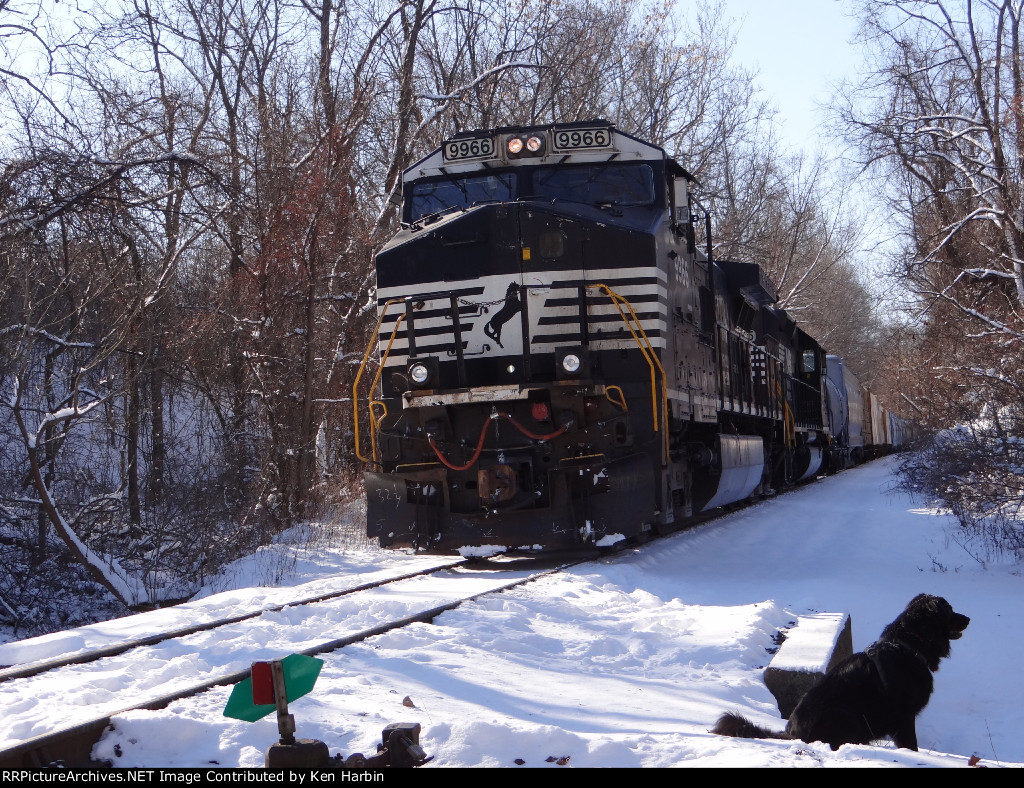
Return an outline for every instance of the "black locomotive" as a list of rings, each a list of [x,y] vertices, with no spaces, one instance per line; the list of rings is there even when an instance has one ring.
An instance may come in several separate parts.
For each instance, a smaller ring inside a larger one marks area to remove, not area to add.
[[[711,259],[710,222],[692,195],[693,177],[660,148],[597,121],[469,132],[455,136],[403,173],[403,227],[376,257],[379,325],[354,386],[357,454],[372,466],[365,474],[368,534],[385,546],[410,546],[426,551],[478,554],[611,545],[678,522],[701,512],[781,489],[825,471],[841,468],[891,443],[896,421],[862,390],[853,375],[778,307],[775,287],[755,264]],[[379,349],[377,375],[367,373],[367,361]]]

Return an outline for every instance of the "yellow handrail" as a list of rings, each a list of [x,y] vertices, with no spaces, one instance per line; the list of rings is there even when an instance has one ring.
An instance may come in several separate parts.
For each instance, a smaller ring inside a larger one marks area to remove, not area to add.
[[[586,289],[598,289],[604,291],[612,301],[644,356],[650,368],[653,426],[655,432],[659,432],[659,420],[657,398],[657,373],[661,374],[662,410],[662,419],[667,425],[667,375],[650,342],[634,309],[627,299],[613,291],[608,285],[601,283],[587,285]],[[669,448],[669,432],[667,427],[664,431],[665,449],[665,456],[667,459]],[[633,324],[624,313],[620,304],[624,304],[632,318]],[[643,342],[637,335],[638,330]]]
[[[353,417],[354,440],[356,456],[364,462],[376,462],[376,442],[375,417],[373,413],[372,398],[372,393],[381,374],[385,361],[397,334],[398,327],[404,318],[405,314],[400,315],[393,330],[386,350],[380,361],[378,372],[370,389],[368,410],[370,415],[372,460],[362,455],[360,443],[358,403],[358,387],[369,358],[373,350],[379,343],[379,330],[388,309],[392,304],[403,302],[404,298],[396,298],[387,300],[381,310],[369,344],[364,354],[352,387]]]
[[[787,446],[791,448],[795,447],[796,443],[795,428],[795,419],[788,402],[785,397],[780,381],[774,380],[776,394],[782,403],[784,416],[783,422],[784,432],[784,441]]]
[[[380,429],[380,424],[387,415],[387,407],[385,402],[371,399],[368,404],[368,409],[371,425],[371,455],[376,463],[379,459],[379,454],[377,444],[377,435]],[[379,407],[381,411],[379,417],[375,411],[375,407]],[[375,390],[376,386],[376,380],[371,390]],[[383,368],[383,362],[382,360],[381,371]],[[380,373],[378,373],[378,380]]]
[[[628,412],[628,408],[623,391],[618,385],[607,385],[605,392],[606,399],[621,408],[624,412]],[[618,399],[613,399],[610,395],[613,391],[618,393]]]

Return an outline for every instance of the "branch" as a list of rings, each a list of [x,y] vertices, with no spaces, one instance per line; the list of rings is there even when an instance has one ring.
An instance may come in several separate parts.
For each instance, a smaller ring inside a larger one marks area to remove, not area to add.
[[[10,237],[39,229],[82,204],[127,173],[137,168],[169,163],[196,165],[202,164],[198,160],[190,155],[171,152],[160,156],[125,162],[109,161],[90,156],[76,162],[67,161],[68,168],[74,170],[90,165],[110,168],[109,172],[99,177],[90,185],[78,192],[50,205],[43,211],[30,211],[26,209],[0,217],[0,237]]]

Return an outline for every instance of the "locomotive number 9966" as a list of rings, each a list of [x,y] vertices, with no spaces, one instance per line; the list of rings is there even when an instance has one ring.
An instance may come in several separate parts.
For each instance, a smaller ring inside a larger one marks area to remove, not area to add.
[[[585,148],[603,148],[611,145],[611,134],[609,129],[598,128],[592,129],[559,130],[554,135],[554,147],[559,150],[571,150]]]
[[[492,137],[480,137],[446,141],[443,147],[444,158],[449,161],[462,160],[493,157],[497,151]]]

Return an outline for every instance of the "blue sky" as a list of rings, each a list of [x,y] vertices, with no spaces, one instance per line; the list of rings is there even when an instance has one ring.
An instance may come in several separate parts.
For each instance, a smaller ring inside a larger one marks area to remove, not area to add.
[[[827,102],[830,94],[830,84],[856,73],[862,62],[861,49],[851,43],[858,24],[849,15],[853,4],[848,0],[722,0],[726,15],[738,23],[731,26],[738,32],[734,54],[736,63],[759,70],[758,82],[771,102],[777,106],[780,135],[789,145],[813,153],[819,146],[819,125],[823,118],[814,101]]]

